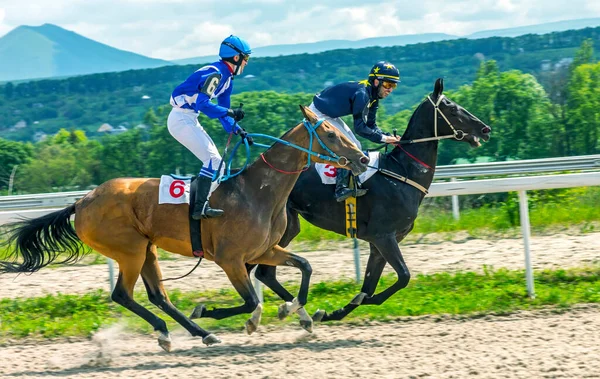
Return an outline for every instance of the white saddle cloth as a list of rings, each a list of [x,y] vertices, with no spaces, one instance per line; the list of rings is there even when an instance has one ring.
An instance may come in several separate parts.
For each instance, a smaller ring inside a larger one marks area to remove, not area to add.
[[[190,196],[189,192],[190,190],[191,178],[174,178],[169,175],[162,175],[161,178],[159,188],[159,204],[184,204],[189,203]]]
[[[323,184],[335,184],[336,168],[330,164],[316,163],[315,168],[319,174],[320,177]],[[359,175],[360,183],[364,183],[378,170],[376,169],[379,165],[380,152],[367,152],[370,159],[369,166],[370,166],[367,171]]]

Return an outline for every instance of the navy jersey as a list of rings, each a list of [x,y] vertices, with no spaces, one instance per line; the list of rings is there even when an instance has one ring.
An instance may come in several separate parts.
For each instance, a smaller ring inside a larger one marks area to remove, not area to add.
[[[379,104],[379,100],[373,88],[367,80],[359,82],[348,82],[342,83],[328,87],[314,96],[313,101],[314,106],[321,112],[326,115],[333,118],[349,115],[353,116],[355,132],[360,136],[377,143],[382,142],[383,132],[377,127],[376,120],[376,114]]]
[[[235,125],[235,120],[227,115],[228,110],[230,107],[230,98],[233,87],[233,76],[228,66],[222,60],[203,67],[202,67],[189,76],[185,81],[176,87],[172,93],[170,102],[172,106],[195,111],[196,113],[201,112],[211,118],[218,118],[227,132],[231,132]],[[217,104],[214,104],[211,100],[217,98]]]

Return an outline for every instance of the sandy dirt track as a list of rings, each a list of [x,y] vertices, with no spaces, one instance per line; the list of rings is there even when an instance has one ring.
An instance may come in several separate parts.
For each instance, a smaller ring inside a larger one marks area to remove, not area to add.
[[[374,323],[370,325],[316,325],[312,336],[298,327],[274,328],[263,326],[251,337],[242,332],[218,333],[223,343],[208,347],[179,329],[172,334],[173,352],[166,353],[157,345],[155,336],[132,335],[118,325],[101,331],[92,340],[57,341],[40,344],[24,341],[13,341],[0,346],[0,377],[141,378],[350,378],[600,378],[600,307],[583,305],[562,315],[548,310],[466,320],[440,317],[402,318],[390,323]],[[523,248],[521,239],[479,240],[474,238],[459,241],[408,245],[401,248],[413,274],[463,270],[481,270],[482,265],[523,269]],[[30,276],[0,276],[0,297],[20,297],[37,296],[47,293],[81,293],[108,286],[106,264],[43,270]],[[533,262],[536,269],[580,266],[600,262],[600,232],[580,235],[535,236],[532,241]],[[340,277],[354,278],[354,265],[349,243],[336,251],[302,253],[312,264],[314,271],[313,282]],[[186,279],[168,283],[166,288],[194,289],[215,288],[229,285],[219,268],[211,262],[203,262],[201,268]],[[193,266],[194,260],[179,259],[162,263],[165,276],[180,276]],[[292,271],[286,271],[281,279],[298,279],[299,275]],[[367,249],[363,246],[363,268],[366,261]]]
[[[89,378],[235,378],[474,378],[597,378],[600,373],[600,315],[598,307],[583,307],[562,315],[549,312],[521,313],[505,317],[488,317],[470,321],[450,320],[435,321],[430,318],[365,326],[319,326],[313,335],[295,329],[261,330],[252,336],[236,333],[221,334],[222,344],[205,348],[199,341],[183,335],[173,335],[174,349],[171,353],[164,353],[150,337],[135,336],[110,330],[91,341],[53,343],[41,345],[20,345],[0,348],[0,376],[5,377],[39,377],[43,376]]]
[[[480,271],[484,265],[500,268],[524,269],[524,254],[523,241],[518,238],[489,240],[483,239],[466,239],[458,235],[454,241],[400,245],[404,258],[412,274],[465,270]],[[71,294],[88,292],[97,289],[109,289],[107,264],[98,265],[82,265],[43,269],[31,275],[20,275],[10,274],[0,275],[0,298],[30,297],[61,292]],[[574,267],[600,262],[600,232],[576,235],[560,234],[549,236],[534,236],[531,241],[531,252],[534,269],[567,267]],[[354,278],[355,274],[353,253],[350,242],[339,243],[340,249],[331,251],[300,252],[299,254],[308,259],[313,269],[312,283],[339,278]],[[214,262],[203,261],[198,269],[189,276],[181,280],[165,282],[166,289],[199,290],[227,287],[233,288],[221,269]],[[188,272],[196,263],[195,259],[181,257],[175,260],[165,260],[160,262],[164,278],[178,277]],[[300,277],[299,270],[283,267],[278,269],[278,277],[281,281],[293,280],[299,283]],[[361,244],[362,271],[366,264],[369,250],[367,244]],[[143,285],[139,279],[136,289],[143,292]],[[388,264],[385,272],[391,272]]]

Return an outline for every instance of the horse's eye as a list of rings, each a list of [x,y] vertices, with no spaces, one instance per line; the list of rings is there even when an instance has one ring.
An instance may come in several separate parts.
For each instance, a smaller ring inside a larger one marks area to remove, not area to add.
[[[328,135],[329,140],[330,139],[334,139],[336,136],[334,132],[330,132]]]

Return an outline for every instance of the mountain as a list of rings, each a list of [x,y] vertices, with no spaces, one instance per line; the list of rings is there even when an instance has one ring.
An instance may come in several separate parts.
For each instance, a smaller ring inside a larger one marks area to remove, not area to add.
[[[514,37],[529,34],[547,34],[547,33],[582,29],[590,27],[596,27],[600,26],[600,18],[591,18],[587,19],[582,19],[561,21],[527,26],[502,29],[489,30],[477,32],[464,37],[466,38],[475,39],[493,37]]]
[[[387,47],[367,47],[359,49],[342,49],[312,54],[302,54],[252,59],[241,78],[235,79],[235,93],[231,104],[243,103],[246,97],[262,97],[267,105],[270,97],[285,93],[297,96],[297,104],[308,104],[312,95],[331,83],[364,79],[375,61],[387,59],[400,68],[402,83],[382,105],[381,111],[389,115],[404,109],[409,109],[422,100],[424,95],[430,92],[435,79],[443,76],[448,92],[473,81],[483,60],[495,60],[502,71],[517,70],[534,75],[546,89],[555,88],[557,81],[569,66],[582,42],[587,40],[600,41],[600,27],[537,35],[533,34],[517,37],[493,37],[481,39],[457,39],[446,41]],[[37,135],[55,133],[61,128],[85,130],[88,135],[95,138],[102,134],[97,131],[104,123],[130,128],[143,122],[149,109],[153,108],[158,116],[167,109],[171,91],[199,66],[193,65],[171,65],[157,68],[95,74],[59,79],[50,79],[0,85],[0,135],[6,139],[29,141]],[[246,110],[248,120],[243,120],[250,130],[255,130],[268,120],[281,121],[275,113],[260,108]],[[594,57],[600,58],[597,50]]]
[[[124,71],[134,69],[154,68],[174,64],[182,65],[204,63],[216,60],[218,56],[205,56],[176,60],[172,62],[147,57],[108,46],[51,24],[46,24],[36,27],[22,25],[0,38],[0,82],[62,77],[99,73]],[[402,46],[463,38],[476,39],[491,37],[513,37],[528,34],[538,34],[600,26],[600,18],[591,18],[548,23],[514,28],[481,31],[467,36],[459,36],[440,33],[430,33],[369,38],[354,41],[348,40],[328,40],[310,43],[273,45],[255,48],[253,57],[264,57],[287,56],[298,54],[314,54],[332,50],[361,48],[378,46],[383,47]]]
[[[172,64],[171,62],[151,58],[114,48],[51,24],[46,24],[37,27],[27,26],[17,27],[0,39],[0,81],[19,80],[81,75],[94,73],[124,71],[132,69],[153,68]]]
[[[542,34],[600,26],[600,18],[591,18],[553,22],[520,27],[480,31],[466,36],[459,36],[440,33],[433,33],[380,37],[357,40],[328,40],[311,43],[289,44],[266,46],[253,49],[253,57],[271,57],[306,53],[310,54],[339,49],[352,49],[377,46],[385,47],[392,46],[402,46],[419,43],[433,42],[463,38],[476,39],[494,37],[514,37],[529,34]],[[180,65],[211,62],[219,58],[215,55],[174,60],[173,62]]]
[[[460,38],[457,36],[440,33],[427,33],[423,34],[392,36],[368,38],[354,41],[350,40],[327,40],[310,43],[288,44],[273,45],[261,47],[253,48],[252,57],[269,57],[299,54],[313,54],[331,50],[361,48],[365,47],[378,46],[384,47],[391,46],[402,46],[411,44],[432,42]],[[218,59],[218,55],[211,55],[175,60],[172,62],[181,65],[210,62]]]

